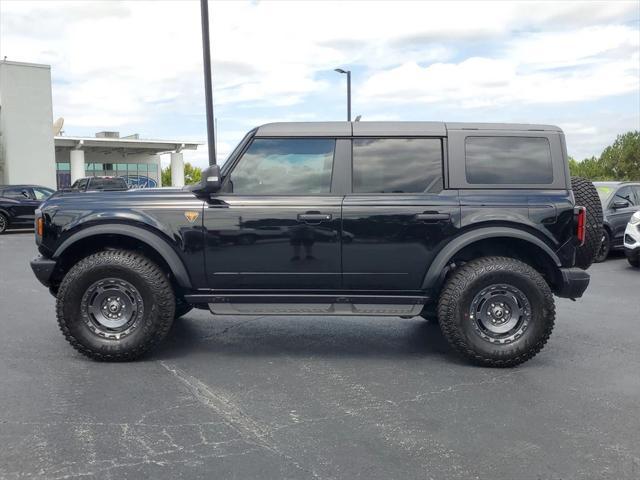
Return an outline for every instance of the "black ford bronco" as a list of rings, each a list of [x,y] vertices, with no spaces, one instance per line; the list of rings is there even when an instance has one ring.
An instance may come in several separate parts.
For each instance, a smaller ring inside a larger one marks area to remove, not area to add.
[[[459,353],[477,364],[499,367],[514,366],[538,354],[550,336],[555,318],[554,296],[580,298],[590,282],[585,270],[591,263],[601,235],[602,214],[597,193],[590,181],[570,179],[564,135],[558,127],[544,125],[417,122],[270,123],[250,131],[222,166],[208,167],[199,186],[181,189],[156,189],[70,194],[49,199],[36,213],[36,241],[41,255],[30,263],[36,276],[57,298],[57,319],[65,338],[80,352],[98,360],[128,360],[138,357],[164,339],[173,321],[194,307],[225,315],[377,315],[437,318],[444,336]]]

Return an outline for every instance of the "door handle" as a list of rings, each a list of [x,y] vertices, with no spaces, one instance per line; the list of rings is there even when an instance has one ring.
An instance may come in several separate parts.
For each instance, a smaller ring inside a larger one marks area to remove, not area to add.
[[[303,214],[298,214],[297,217],[299,221],[308,222],[315,222],[319,223],[323,221],[328,221],[332,219],[332,214],[312,213],[307,213]]]
[[[449,213],[426,212],[415,215],[415,220],[420,221],[428,222],[451,221],[451,217]]]

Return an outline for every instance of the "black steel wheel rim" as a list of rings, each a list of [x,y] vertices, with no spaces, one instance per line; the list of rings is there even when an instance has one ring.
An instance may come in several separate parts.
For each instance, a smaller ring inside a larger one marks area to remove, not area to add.
[[[144,313],[144,303],[139,291],[130,283],[124,280],[116,278],[106,278],[93,283],[85,292],[81,301],[81,311],[83,319],[92,332],[104,338],[119,339],[131,334],[136,328]]]
[[[484,288],[474,296],[469,309],[469,316],[474,325],[474,330],[483,340],[497,344],[505,344],[513,342],[522,336],[531,322],[531,305],[525,294],[517,288],[508,284],[493,284]]]
[[[608,251],[608,244],[607,235],[603,234],[599,247],[596,258],[599,260],[603,260],[606,256]]]

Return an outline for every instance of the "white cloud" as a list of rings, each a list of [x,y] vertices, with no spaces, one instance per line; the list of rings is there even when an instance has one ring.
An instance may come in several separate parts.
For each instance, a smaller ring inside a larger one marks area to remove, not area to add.
[[[435,63],[423,67],[414,62],[374,74],[362,85],[361,94],[365,100],[374,101],[447,103],[469,108],[512,103],[560,103],[590,100],[637,91],[640,87],[640,61],[638,51],[640,44],[640,30],[625,26],[599,28],[587,28],[569,32],[538,33],[516,41],[505,49],[504,55],[499,58],[475,57],[456,63]]]
[[[300,119],[301,104],[307,112],[303,119],[326,119],[327,103],[337,98],[336,89],[344,80],[330,71],[337,66],[352,66],[360,76],[354,76],[354,105],[365,106],[365,119],[402,117],[402,106],[418,102],[470,109],[492,105],[581,102],[638,90],[638,4],[635,0],[612,2],[279,2],[210,1],[215,105],[237,125],[221,128],[221,139],[230,144],[239,139],[240,115],[249,120]],[[198,1],[94,1],[90,2],[48,1],[39,2],[0,0],[0,55],[11,59],[52,64],[54,81],[54,114],[66,116],[66,131],[113,128],[143,128],[153,136],[159,118],[174,117],[177,123],[204,117],[199,7]],[[385,105],[398,105],[393,113],[384,113]],[[192,136],[202,140],[206,131],[192,132]],[[194,162],[204,158],[197,152]]]

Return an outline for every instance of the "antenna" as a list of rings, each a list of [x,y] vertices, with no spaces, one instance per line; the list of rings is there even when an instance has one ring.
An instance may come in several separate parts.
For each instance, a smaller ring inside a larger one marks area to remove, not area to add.
[[[61,134],[62,128],[64,124],[64,117],[60,117],[54,121],[53,124],[52,128],[53,136],[57,136]]]

